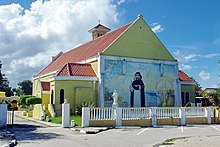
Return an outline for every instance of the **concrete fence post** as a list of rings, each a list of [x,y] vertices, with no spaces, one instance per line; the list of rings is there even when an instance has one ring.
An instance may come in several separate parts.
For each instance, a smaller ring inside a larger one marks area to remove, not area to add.
[[[179,116],[181,120],[181,126],[185,126],[186,124],[186,113],[185,109],[186,111],[185,107],[181,107],[180,109],[179,107]]]
[[[62,127],[65,128],[69,127],[70,112],[70,104],[66,103],[63,103],[62,106]]]
[[[7,105],[4,101],[1,105],[0,103],[0,127],[6,127],[7,125],[7,109],[8,103]]]
[[[157,123],[157,119],[156,110],[158,108],[154,107],[151,107],[150,112],[151,112],[151,116],[152,126],[155,127],[156,127]]]
[[[82,127],[89,127],[90,115],[90,108],[87,107],[83,107],[82,110]]]
[[[117,107],[115,110],[116,126],[117,127],[121,127],[122,125],[122,108]]]
[[[211,111],[210,107],[206,107],[208,108],[205,108],[205,112],[207,120],[207,124],[211,124]]]

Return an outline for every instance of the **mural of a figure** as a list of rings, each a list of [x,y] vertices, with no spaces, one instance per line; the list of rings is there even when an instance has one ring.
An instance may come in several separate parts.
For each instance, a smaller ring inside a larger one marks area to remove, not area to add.
[[[133,107],[145,107],[145,99],[144,86],[145,88],[143,81],[142,82],[142,77],[140,72],[136,72],[134,76],[134,79],[131,84],[129,88],[130,88],[130,106]]]

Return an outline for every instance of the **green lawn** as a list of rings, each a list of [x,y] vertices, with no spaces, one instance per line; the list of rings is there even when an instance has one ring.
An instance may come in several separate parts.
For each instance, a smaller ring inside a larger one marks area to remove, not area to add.
[[[82,118],[81,116],[70,116],[70,123],[71,121],[71,120],[75,120],[76,126],[81,126],[81,122]],[[62,122],[62,117],[60,116],[58,117],[51,118],[51,122],[59,124],[63,123]]]

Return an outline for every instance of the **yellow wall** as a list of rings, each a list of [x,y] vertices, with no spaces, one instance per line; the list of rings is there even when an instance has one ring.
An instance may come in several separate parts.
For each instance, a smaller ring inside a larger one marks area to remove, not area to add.
[[[50,93],[43,93],[41,99],[42,97],[42,104],[48,105],[49,103],[50,105]]]
[[[186,118],[186,124],[207,124],[207,118],[205,117],[199,117],[195,118]]]
[[[89,126],[98,127],[108,127],[106,126],[111,127],[109,126],[113,127],[116,126],[116,121],[114,120],[90,120],[89,122]]]
[[[48,104],[48,114],[46,110],[47,115],[52,116],[50,117],[55,117],[56,115],[53,104]]]
[[[122,120],[122,126],[141,126],[142,127],[151,126],[151,122],[152,124],[151,119],[140,119],[138,120]]]
[[[188,100],[193,103],[195,102],[195,85],[191,84],[181,84],[181,92],[185,92],[183,93],[189,92],[190,99]]]
[[[97,100],[97,82],[95,83],[92,82],[94,81],[55,81],[54,85],[56,84],[55,88],[54,89],[55,94],[54,97],[55,108],[61,109],[60,103],[60,90],[63,89],[64,89],[64,99],[66,99],[68,103],[70,103],[71,110],[71,114],[75,112],[76,104],[79,103],[86,101],[87,102],[96,102]]]
[[[160,118],[162,119],[157,119],[157,124],[160,125],[181,125],[181,119],[179,118]]]
[[[6,97],[5,92],[0,92],[0,97]]]
[[[41,117],[42,115],[45,116],[45,111],[44,113],[43,105],[41,104],[36,104],[34,105],[33,114],[33,118],[35,118],[41,120]]]
[[[95,61],[90,63],[96,75],[98,75],[98,61]]]
[[[48,82],[51,80],[49,79],[53,77],[52,73],[51,75],[48,75],[43,77],[37,78],[33,80],[33,95],[37,96],[37,93],[39,93],[39,96],[42,96],[42,91],[41,86],[39,82],[39,81],[42,82]]]
[[[45,104],[46,108],[49,103],[50,105],[50,93],[46,93],[42,91],[41,82],[50,82],[50,79],[54,76],[52,75],[53,74],[49,75],[43,77],[37,78],[33,80],[33,94],[34,96],[38,96],[38,97],[42,98],[42,104]]]

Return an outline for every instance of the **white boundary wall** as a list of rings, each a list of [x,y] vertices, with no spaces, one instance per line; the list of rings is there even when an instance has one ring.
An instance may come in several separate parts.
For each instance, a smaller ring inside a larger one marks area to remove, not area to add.
[[[189,118],[197,118],[202,117],[207,118],[207,124],[211,124],[211,117],[213,117],[215,107],[149,107],[129,108],[109,108],[105,107],[93,108],[82,107],[82,127],[88,127],[89,125],[89,121],[92,120],[116,120],[116,126],[122,126],[122,120],[136,120],[145,118],[146,119],[151,119],[152,121],[152,126],[156,126],[157,124],[157,119],[166,118],[180,118],[181,120],[181,125],[186,125],[186,119]]]

